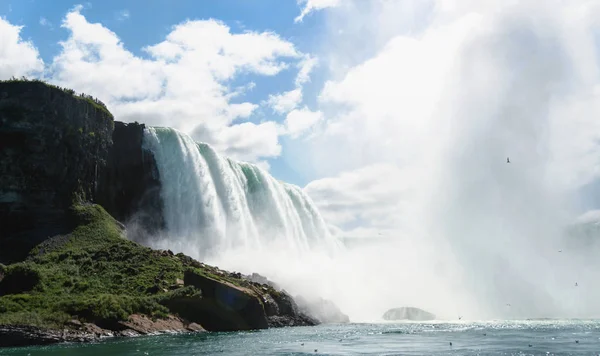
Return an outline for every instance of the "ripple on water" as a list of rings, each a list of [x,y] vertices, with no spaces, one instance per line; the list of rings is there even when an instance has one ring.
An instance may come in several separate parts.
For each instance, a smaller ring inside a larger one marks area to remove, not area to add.
[[[0,349],[0,355],[94,356],[99,355],[163,355],[167,356],[194,355],[361,355],[588,355],[597,355],[600,350],[600,322],[576,320],[527,320],[520,321],[442,322],[327,325],[315,327],[284,328],[250,332],[210,333],[191,335],[173,335],[127,339],[111,340],[91,345],[60,345],[45,347],[33,347],[21,349]]]

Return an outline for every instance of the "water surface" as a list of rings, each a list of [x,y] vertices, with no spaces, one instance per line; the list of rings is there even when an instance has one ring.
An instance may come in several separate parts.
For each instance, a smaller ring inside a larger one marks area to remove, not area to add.
[[[46,355],[50,356],[143,355],[302,355],[516,355],[600,355],[600,321],[560,320],[527,321],[454,322],[324,325],[326,326],[273,329],[251,332],[209,333],[190,335],[169,335],[128,339],[113,339],[94,344],[78,344],[12,349],[0,349],[0,355]]]

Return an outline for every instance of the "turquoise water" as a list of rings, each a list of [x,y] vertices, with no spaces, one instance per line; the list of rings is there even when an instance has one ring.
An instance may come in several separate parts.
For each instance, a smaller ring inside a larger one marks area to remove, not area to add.
[[[252,332],[210,333],[191,335],[172,335],[126,339],[114,339],[95,344],[81,345],[66,345],[12,349],[0,349],[0,355],[79,355],[83,356],[102,355],[264,355],[479,355],[600,355],[600,321],[501,321],[503,322],[425,323],[363,324],[333,325],[276,329]]]

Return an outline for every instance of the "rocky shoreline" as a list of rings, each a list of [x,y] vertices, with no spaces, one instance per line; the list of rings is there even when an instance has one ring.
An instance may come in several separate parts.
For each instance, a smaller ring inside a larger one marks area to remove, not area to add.
[[[117,337],[133,337],[149,335],[192,333],[206,332],[201,326],[195,323],[190,323],[171,315],[165,319],[152,320],[142,315],[131,315],[127,322],[121,322],[123,330],[109,330],[90,323],[82,323],[77,320],[72,320],[61,330],[24,325],[0,325],[0,346],[5,347],[37,346],[61,343],[80,343],[97,342],[105,339]]]

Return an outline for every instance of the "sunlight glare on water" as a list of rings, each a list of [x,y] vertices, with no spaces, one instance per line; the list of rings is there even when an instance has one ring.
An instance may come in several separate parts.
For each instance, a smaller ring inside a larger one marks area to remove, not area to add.
[[[66,345],[0,350],[0,355],[62,355],[66,356],[75,355],[87,356],[106,355],[167,355],[172,356],[195,355],[306,355],[310,354],[325,355],[596,355],[600,354],[600,321],[562,320],[534,320],[528,321],[453,322],[362,324],[332,325],[274,329],[259,331],[149,337],[111,340],[92,345]]]

